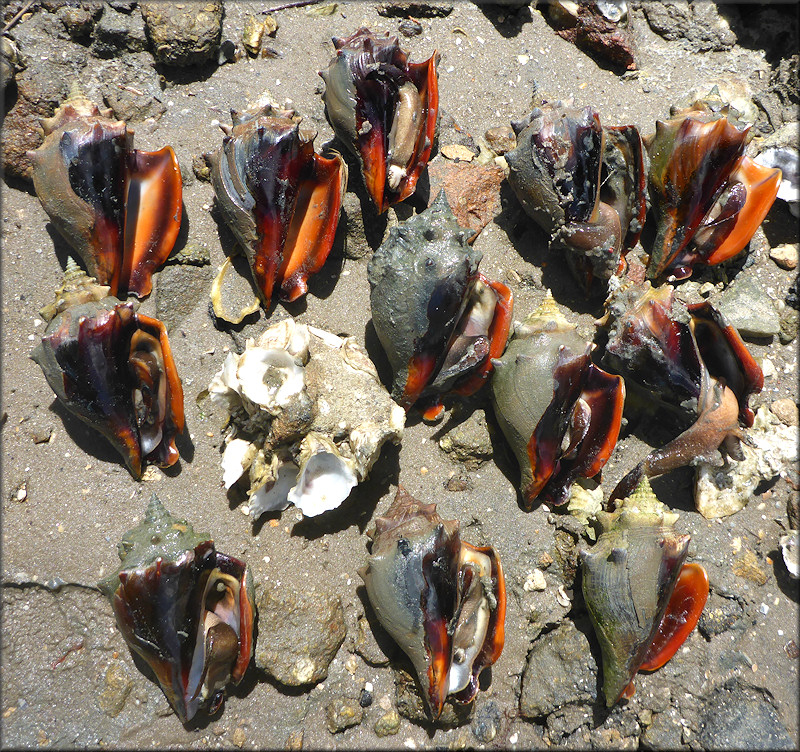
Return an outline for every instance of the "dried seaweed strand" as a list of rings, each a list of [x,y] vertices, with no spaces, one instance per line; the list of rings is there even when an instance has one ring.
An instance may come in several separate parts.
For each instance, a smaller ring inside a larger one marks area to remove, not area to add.
[[[2,33],[6,33],[29,9],[33,5],[36,0],[28,0],[23,6],[6,24],[2,29]]]
[[[295,0],[294,2],[290,2],[262,11],[264,13],[270,13],[283,10],[317,4],[323,0]]]

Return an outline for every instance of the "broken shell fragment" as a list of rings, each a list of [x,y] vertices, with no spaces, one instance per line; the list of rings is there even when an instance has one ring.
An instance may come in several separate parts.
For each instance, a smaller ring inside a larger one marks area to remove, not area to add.
[[[53,117],[42,121],[45,137],[43,144],[29,154],[33,164],[32,176],[37,195],[53,224],[82,260],[89,274],[110,287],[113,296],[131,293],[141,298],[152,290],[152,273],[165,263],[177,239],[182,217],[182,180],[175,153],[169,146],[153,153],[133,149],[133,132],[124,121],[111,120],[111,110],[101,110],[85,97],[75,95],[63,102]]]
[[[225,411],[227,424],[223,457],[223,478],[226,488],[246,483],[249,497],[248,506],[254,520],[269,511],[279,511],[294,503],[306,516],[315,516],[339,506],[368,474],[387,440],[399,444],[405,421],[404,411],[390,399],[365,351],[351,338],[343,339],[331,333],[286,319],[268,328],[256,341],[249,339],[243,354],[230,353],[208,388],[211,399]]]
[[[57,292],[55,302],[42,311],[54,315],[32,357],[41,368],[50,386],[66,409],[106,437],[121,455],[135,479],[141,478],[146,461],[168,468],[180,459],[174,440],[184,429],[183,393],[164,324],[157,319],[137,313],[132,302],[125,303],[107,294],[108,288],[85,275],[71,259],[65,274],[65,282]]]
[[[241,113],[232,111],[233,126],[221,126],[226,134],[221,149],[208,156],[216,199],[226,222],[246,253],[258,292],[264,305],[269,305],[276,287],[282,300],[292,302],[306,293],[308,278],[322,268],[331,250],[336,233],[347,176],[346,165],[338,154],[329,160],[316,153],[313,146],[316,131],[301,127],[301,118],[292,110],[280,109],[271,102],[258,109]]]
[[[448,694],[461,703],[471,702],[478,692],[478,678],[483,669],[495,663],[503,650],[506,596],[502,565],[493,547],[477,547],[461,541],[458,520],[444,520],[436,513],[436,504],[422,504],[399,486],[396,496],[385,516],[378,517],[370,536],[373,542],[367,565],[359,571],[378,620],[409,657],[416,671],[425,702],[434,720],[438,718]]]
[[[425,63],[408,63],[406,54],[399,46],[397,36],[390,37],[388,33],[378,36],[362,26],[348,38],[333,38],[336,54],[328,68],[320,73],[326,85],[323,97],[327,117],[336,135],[359,160],[366,188],[380,213],[411,195],[430,158],[438,114],[438,81],[436,67],[438,56],[436,52]]]
[[[693,266],[698,263],[713,265],[732,257],[745,248],[775,200],[781,181],[781,171],[760,165],[744,155],[750,128],[738,118],[739,113],[712,91],[706,100],[699,100],[688,108],[675,111],[671,119],[656,122],[656,133],[645,140],[650,159],[649,180],[656,234],[647,270],[648,278],[656,280],[668,275],[680,280],[691,276]]]
[[[458,225],[444,194],[442,190],[428,209],[391,229],[388,239],[375,252],[368,266],[372,320],[377,335],[386,353],[394,374],[392,395],[407,412],[418,401],[430,403],[423,414],[427,418],[436,418],[441,412],[441,395],[452,392],[465,396],[475,393],[490,377],[493,359],[501,354],[507,339],[513,303],[511,292],[503,283],[491,281],[478,272],[481,253],[468,244],[473,232]]]
[[[625,268],[625,256],[636,244],[642,231],[647,209],[647,156],[636,126],[602,127],[598,113],[589,106],[579,110],[558,102],[554,104],[544,102],[526,118],[513,124],[517,137],[517,147],[506,154],[509,170],[509,182],[525,211],[551,237],[551,247],[565,251],[568,265],[576,279],[588,292],[594,279],[605,281]]]
[[[638,670],[656,670],[670,659],[695,627],[708,597],[708,580],[703,568],[696,564],[684,565],[691,536],[676,533],[673,528],[678,517],[656,498],[644,477],[633,494],[618,503],[614,512],[598,512],[597,517],[602,531],[593,547],[581,550],[583,596],[601,648],[603,671],[603,691],[608,708],[633,693],[632,680]]]
[[[491,383],[491,397],[498,422],[518,461],[521,475],[521,493],[524,506],[529,511],[537,498],[552,504],[560,505],[568,502],[571,484],[578,478],[590,478],[599,474],[615,446],[620,429],[626,388],[621,377],[612,375],[591,363],[592,346],[576,333],[575,328],[560,312],[548,290],[544,302],[521,325],[517,325],[503,356],[494,362],[495,368]]]
[[[111,600],[118,627],[129,647],[145,660],[154,673],[166,697],[183,723],[190,722],[201,708],[211,715],[222,705],[226,685],[240,683],[252,656],[254,609],[252,580],[244,562],[216,551],[209,535],[195,533],[191,525],[169,514],[154,493],[142,522],[126,533],[118,547],[121,563],[118,571],[98,584],[99,589]]]

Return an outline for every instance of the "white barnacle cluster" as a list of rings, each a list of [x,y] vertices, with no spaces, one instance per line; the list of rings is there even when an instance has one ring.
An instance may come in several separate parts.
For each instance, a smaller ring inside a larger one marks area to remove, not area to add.
[[[268,328],[257,340],[249,339],[242,354],[229,353],[208,387],[211,399],[228,413],[222,462],[225,488],[238,484],[247,484],[250,512],[255,520],[267,511],[282,510],[294,503],[305,516],[315,516],[339,506],[357,484],[366,478],[386,441],[400,442],[405,421],[405,411],[390,398],[365,350],[353,340],[286,319]]]

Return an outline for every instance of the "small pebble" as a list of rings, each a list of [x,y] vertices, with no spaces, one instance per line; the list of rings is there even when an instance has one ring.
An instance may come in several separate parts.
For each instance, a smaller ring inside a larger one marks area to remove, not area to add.
[[[786,243],[775,247],[770,250],[770,257],[780,268],[788,270],[794,270],[798,265],[798,244],[790,244]]]
[[[409,37],[417,36],[422,33],[423,29],[422,25],[414,19],[407,18],[399,23],[399,30],[404,36]]]
[[[542,591],[546,589],[547,585],[543,572],[537,568],[528,574],[528,575],[522,588],[527,592],[536,591]]]
[[[790,398],[783,398],[773,402],[770,406],[771,412],[776,415],[781,422],[789,426],[798,426],[799,420],[799,409],[797,404]]]
[[[373,696],[371,692],[364,689],[361,693],[359,700],[359,705],[363,708],[369,707],[373,701]]]
[[[775,376],[776,370],[774,364],[768,358],[764,357],[762,361],[761,367],[764,378],[771,378]]]

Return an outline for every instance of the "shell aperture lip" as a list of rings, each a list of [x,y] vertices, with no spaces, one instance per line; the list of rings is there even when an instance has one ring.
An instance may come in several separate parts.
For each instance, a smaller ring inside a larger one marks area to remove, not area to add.
[[[709,592],[708,576],[700,564],[692,562],[683,565],[674,589],[653,641],[639,669],[641,671],[654,671],[666,664],[685,641],[696,625],[704,608]]]

